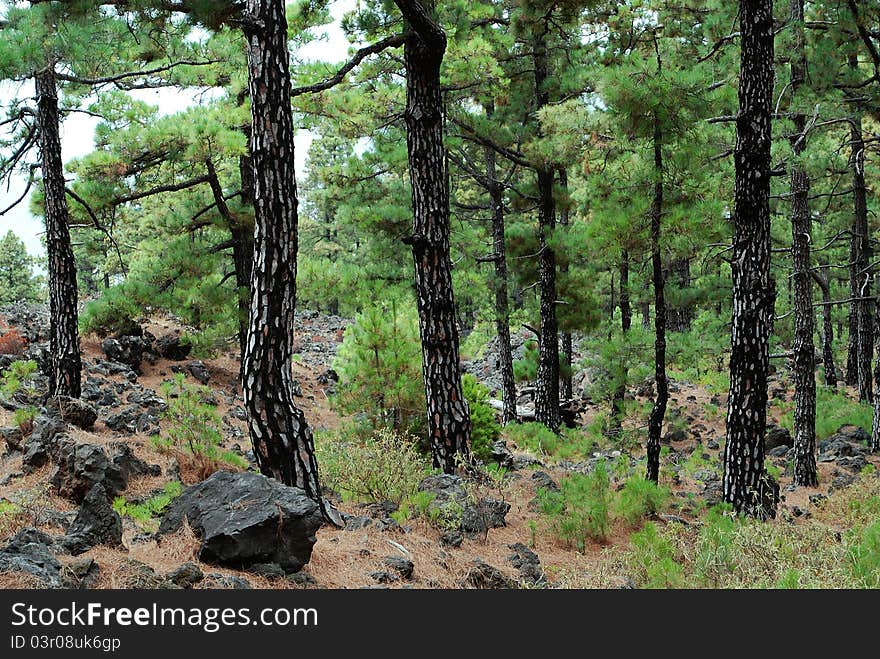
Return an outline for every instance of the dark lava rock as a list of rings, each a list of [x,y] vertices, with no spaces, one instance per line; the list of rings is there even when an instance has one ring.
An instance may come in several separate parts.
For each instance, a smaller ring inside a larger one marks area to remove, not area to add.
[[[122,545],[122,522],[120,516],[109,504],[106,491],[101,484],[97,483],[91,489],[86,496],[73,523],[62,541],[62,546],[73,555],[78,555],[98,545],[117,546]]]
[[[204,363],[200,361],[193,361],[188,364],[187,368],[192,377],[203,385],[207,385],[210,380],[210,374]]]
[[[51,549],[53,543],[51,538],[45,533],[33,528],[25,528],[16,533],[5,547],[0,550],[0,571],[17,572],[24,572],[40,579],[47,588],[58,588],[62,586],[60,571],[61,566]]]
[[[829,492],[833,492],[837,490],[843,489],[855,482],[856,478],[854,475],[840,472],[833,476],[832,483],[829,489]]]
[[[382,561],[384,565],[397,572],[402,579],[409,580],[412,578],[414,570],[414,565],[412,561],[398,556],[387,556]]]
[[[82,400],[73,398],[66,396],[55,396],[48,399],[46,407],[50,415],[59,417],[64,423],[73,425],[84,430],[89,430],[93,428],[98,416],[96,409]]]
[[[130,405],[115,414],[109,416],[104,420],[107,427],[114,431],[131,434],[139,433],[152,434],[158,430],[158,418],[157,414],[150,411],[145,411],[140,405]]]
[[[440,537],[441,545],[449,547],[460,547],[463,541],[463,536],[461,532],[457,530],[453,530],[449,531],[445,531]]]
[[[260,576],[270,579],[282,578],[286,575],[286,571],[277,563],[257,563],[250,566],[249,571],[254,574]]]
[[[770,457],[785,457],[791,449],[787,446],[778,446],[768,451],[767,454]]]
[[[296,586],[313,586],[317,585],[316,579],[310,574],[306,572],[295,572],[297,573],[290,574],[285,577],[286,581]]]
[[[50,480],[59,494],[80,504],[96,484],[101,484],[106,492],[106,496],[113,497],[125,489],[127,483],[121,470],[109,460],[102,447],[85,443],[81,444],[67,438],[59,444],[57,455],[57,467]]]
[[[355,531],[364,529],[372,525],[373,519],[369,516],[361,515],[359,516],[351,516],[346,519],[345,523],[344,530],[349,531]]]
[[[513,453],[508,449],[506,441],[502,440],[499,440],[493,443],[492,450],[490,457],[492,461],[498,464],[503,468],[510,469],[515,467],[515,462]]]
[[[540,560],[537,554],[521,543],[507,545],[514,553],[508,556],[508,560],[513,567],[518,570],[522,580],[531,585],[543,585],[546,581],[541,566]]]
[[[433,500],[429,506],[429,509],[437,508],[442,509],[455,504],[463,510],[467,502],[467,495],[461,478],[455,475],[445,474],[440,474],[424,478],[419,484],[417,488],[419,492],[429,492],[435,495]]]
[[[143,476],[159,476],[161,473],[161,467],[156,464],[150,464],[135,456],[130,445],[122,442],[115,442],[110,445],[113,451],[112,456],[112,462],[121,472],[126,482],[134,477]]]
[[[100,567],[94,559],[90,558],[85,558],[72,561],[63,566],[62,571],[62,580],[65,588],[76,589],[87,589],[92,588],[96,585],[98,577],[100,573]]]
[[[706,448],[712,450],[718,450],[720,447],[719,443],[714,439],[709,439],[706,443]]]
[[[666,433],[662,440],[665,443],[686,441],[688,438],[688,433],[683,429],[674,429]]]
[[[337,383],[339,382],[339,375],[334,369],[330,368],[325,371],[318,376],[317,382],[322,385],[327,385]]]
[[[558,491],[559,489],[557,484],[546,472],[540,471],[536,471],[532,474],[531,479],[537,488],[542,488],[551,491]]]
[[[166,575],[166,579],[171,582],[184,589],[190,589],[205,578],[203,573],[197,565],[191,562],[187,562]]]
[[[397,581],[400,579],[397,575],[390,573],[386,571],[377,571],[371,572],[369,576],[378,583],[383,584],[392,583]]]
[[[201,541],[199,560],[240,568],[259,563],[275,562],[291,573],[298,571],[309,561],[316,539],[315,534],[322,523],[322,517],[317,504],[300,489],[286,486],[273,479],[254,473],[216,472],[204,481],[189,488],[171,504],[160,526],[159,534],[177,531],[185,519]]]
[[[0,437],[5,442],[7,452],[19,451],[23,449],[24,435],[20,427],[7,427],[5,428],[0,428]]]
[[[180,337],[172,334],[163,336],[156,340],[153,347],[155,351],[159,356],[171,361],[184,361],[189,356],[192,346],[189,344],[181,342]]]
[[[793,439],[788,429],[773,425],[768,425],[766,430],[765,441],[765,450],[769,451],[780,446],[793,447]]]
[[[243,577],[235,576],[228,576],[217,573],[208,573],[201,587],[212,589],[236,589],[241,590],[253,588],[249,581]]]
[[[55,454],[61,438],[67,438],[66,432],[67,428],[65,424],[59,420],[48,417],[37,417],[32,432],[24,442],[23,448],[24,454],[22,462],[22,471],[27,474],[47,464]]]
[[[489,529],[507,526],[505,518],[510,509],[510,504],[501,501],[485,498],[475,504],[466,507],[462,516],[461,527],[465,537],[472,539],[486,535]]]
[[[141,373],[141,365],[146,347],[144,339],[138,336],[123,336],[118,338],[108,338],[102,342],[102,350],[109,361],[124,365],[128,367],[137,374]]]
[[[508,577],[498,569],[486,563],[477,557],[472,563],[461,583],[462,587],[467,587],[479,589],[506,589],[515,588],[516,584]]]

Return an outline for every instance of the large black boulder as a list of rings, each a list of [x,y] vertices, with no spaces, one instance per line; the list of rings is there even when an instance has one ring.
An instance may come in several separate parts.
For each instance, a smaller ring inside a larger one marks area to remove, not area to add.
[[[61,419],[65,423],[73,425],[81,429],[88,430],[92,429],[98,417],[96,409],[82,400],[65,396],[53,396],[47,401],[46,406],[47,410],[51,415]]]
[[[78,555],[98,545],[117,546],[122,545],[122,522],[120,516],[109,504],[106,491],[99,482],[93,486],[86,496],[74,521],[61,543],[63,547],[73,555]]]
[[[68,438],[66,425],[60,420],[48,417],[40,416],[35,421],[33,430],[29,436],[24,440],[23,447],[22,471],[27,474],[47,464],[57,451],[58,445],[63,439]]]
[[[310,559],[322,518],[318,505],[300,489],[283,485],[277,481],[255,473],[216,472],[207,479],[189,488],[171,504],[159,528],[159,535],[180,529],[185,519],[201,541],[198,558],[202,561],[241,569],[259,563],[276,563],[289,572],[299,571]]]
[[[137,374],[141,374],[141,364],[143,360],[145,351],[148,347],[144,339],[139,336],[122,336],[118,338],[108,338],[102,342],[102,349],[108,360],[125,365],[132,369]]]
[[[182,343],[179,336],[168,334],[157,339],[154,345],[154,349],[159,356],[172,361],[183,361],[189,356],[192,346],[187,343]]]
[[[0,550],[0,571],[9,572],[21,572],[29,574],[37,578],[48,588],[58,588],[62,586],[61,572],[61,566],[52,550],[53,540],[45,533],[34,528],[26,528],[21,530],[13,536],[7,546]]]
[[[80,504],[96,484],[102,484],[108,496],[115,496],[125,489],[127,482],[121,469],[108,458],[103,448],[96,445],[76,442],[70,439],[66,439],[60,443],[56,457],[57,467],[50,480],[60,495]]]

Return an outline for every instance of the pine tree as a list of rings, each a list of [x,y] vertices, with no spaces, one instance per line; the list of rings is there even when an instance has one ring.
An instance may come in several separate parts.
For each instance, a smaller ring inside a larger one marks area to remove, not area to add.
[[[37,301],[41,299],[43,294],[41,278],[33,273],[36,259],[28,254],[25,244],[11,229],[0,241],[0,306],[21,301]]]

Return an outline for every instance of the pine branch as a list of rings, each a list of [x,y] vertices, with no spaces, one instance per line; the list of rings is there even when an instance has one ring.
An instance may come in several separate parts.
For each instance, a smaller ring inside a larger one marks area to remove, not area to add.
[[[349,61],[344,65],[331,77],[319,83],[294,88],[291,93],[292,98],[305,94],[320,92],[331,88],[339,84],[344,80],[346,75],[365,59],[371,55],[378,54],[390,48],[395,48],[403,45],[405,40],[403,34],[391,36],[356,51]]]

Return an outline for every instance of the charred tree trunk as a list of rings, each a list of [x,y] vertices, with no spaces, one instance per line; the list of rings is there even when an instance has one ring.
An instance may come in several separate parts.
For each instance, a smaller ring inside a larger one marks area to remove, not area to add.
[[[81,394],[81,373],[82,367],[78,333],[78,294],[76,269],[69,231],[69,221],[60,138],[60,123],[58,105],[58,95],[54,63],[50,63],[46,68],[36,73],[35,82],[38,107],[37,120],[39,135],[44,199],[50,306],[50,348],[51,370],[49,374],[49,395],[61,395],[79,398]]]
[[[655,119],[653,142],[654,154],[654,193],[650,211],[651,219],[651,247],[652,277],[655,306],[654,322],[655,328],[655,384],[656,394],[648,425],[647,456],[646,478],[656,483],[659,479],[660,442],[668,399],[668,381],[666,371],[666,329],[667,311],[665,301],[665,284],[660,243],[663,209],[663,182],[662,131],[657,116]]]
[[[850,293],[853,300],[849,317],[850,335],[848,343],[847,371],[846,376],[847,383],[858,387],[859,400],[863,402],[872,400],[871,367],[874,340],[873,333],[874,313],[871,298],[871,278],[870,271],[871,251],[867,207],[867,190],[864,173],[865,161],[865,146],[862,130],[861,115],[857,112],[851,123],[850,140],[851,148],[850,165],[852,173],[854,213],[850,255]]]
[[[338,524],[337,515],[321,496],[312,435],[303,413],[295,404],[292,365],[293,352],[298,238],[298,206],[294,162],[294,132],[290,93],[291,89],[285,6],[284,0],[248,0],[243,24],[247,43],[249,86],[252,108],[251,152],[253,159],[255,224],[254,253],[248,333],[243,367],[245,404],[248,414],[248,425],[256,459],[262,473],[285,484],[301,488],[320,505],[325,518]]]
[[[690,301],[686,299],[680,301],[673,307],[668,308],[667,317],[667,323],[669,331],[680,332],[689,331],[694,317],[693,307]],[[670,269],[670,274],[676,288],[681,294],[691,287],[690,258],[684,257],[675,259],[672,263]]]
[[[495,274],[495,313],[496,329],[499,345],[499,355],[502,386],[502,426],[517,420],[516,407],[517,403],[510,332],[510,317],[508,295],[508,278],[506,254],[504,197],[504,189],[497,178],[497,171],[495,150],[490,147],[485,147],[484,152],[487,180],[492,208],[493,259]],[[486,118],[490,120],[494,112],[494,103],[486,103]]]
[[[741,63],[739,89],[739,109],[736,121],[734,239],[731,265],[733,290],[732,327],[732,349],[730,363],[730,387],[724,460],[723,497],[736,511],[759,516],[773,513],[768,507],[775,509],[771,484],[766,481],[764,462],[767,394],[768,344],[774,313],[775,287],[770,275],[770,213],[769,208],[772,93],[774,80],[774,44],[772,0],[739,0],[739,14],[741,33]]]
[[[450,256],[450,231],[448,175],[443,137],[443,120],[440,70],[446,47],[446,34],[419,1],[395,0],[407,24],[404,52],[407,83],[407,107],[405,112],[410,176],[412,185],[413,227],[412,235],[404,241],[412,246],[415,270],[415,282],[420,325],[429,434],[434,467],[451,474],[455,469],[458,456],[469,462],[470,417],[467,403],[463,396],[459,358],[459,338],[456,320]]]
[[[556,256],[550,241],[556,224],[553,190],[554,177],[552,169],[541,163],[537,168],[539,260],[540,330],[539,359],[536,380],[535,408],[536,420],[555,432],[560,430],[559,387],[559,347],[556,308]],[[533,56],[535,87],[535,110],[539,111],[549,103],[549,94],[545,86],[549,75],[549,64],[546,40],[547,28],[546,23],[533,38]]]
[[[621,314],[621,328],[624,339],[631,328],[632,320],[632,312],[630,300],[629,281],[629,255],[627,250],[623,248],[619,268],[619,306]],[[618,365],[622,379],[615,390],[612,397],[611,412],[609,435],[617,435],[621,431],[623,416],[628,374],[628,367],[625,359]]]
[[[814,488],[818,483],[816,460],[816,438],[815,427],[816,405],[815,356],[813,340],[814,326],[810,249],[812,224],[809,206],[810,180],[799,160],[806,148],[806,117],[798,108],[794,108],[792,119],[795,129],[791,141],[793,164],[791,168],[791,218],[795,332],[793,345],[794,415],[794,484]],[[797,103],[798,92],[806,80],[806,59],[804,41],[804,15],[803,0],[791,0],[790,22],[794,37],[790,63],[792,96]]]
[[[560,400],[571,400],[573,396],[573,344],[571,331],[564,329],[559,334],[561,360],[560,367]],[[569,207],[567,200],[559,209],[559,225],[566,228],[569,223]],[[567,197],[568,183],[567,171],[563,168],[559,170],[559,186],[563,194]],[[564,277],[568,271],[568,265],[565,261],[560,267],[560,272]]]
[[[230,243],[233,254],[233,262],[238,304],[238,333],[240,349],[240,378],[243,383],[244,356],[247,346],[248,315],[250,306],[249,291],[253,267],[253,229],[244,225],[232,214],[226,201],[214,163],[209,157],[205,161],[208,176],[208,180],[218,213],[223,219],[230,234]]]
[[[823,321],[821,334],[822,346],[822,358],[825,382],[827,386],[836,389],[838,380],[834,357],[833,343],[834,339],[834,331],[832,319],[832,303],[830,287],[830,280],[828,271],[829,265],[823,262],[821,275],[812,270],[813,278],[821,290],[823,303],[822,308]]]

